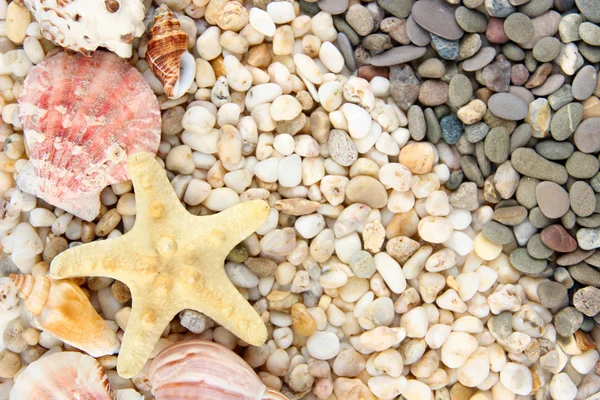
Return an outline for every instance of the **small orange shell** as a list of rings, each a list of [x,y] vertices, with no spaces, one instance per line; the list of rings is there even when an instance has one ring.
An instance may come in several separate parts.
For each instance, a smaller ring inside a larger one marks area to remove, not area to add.
[[[176,343],[166,348],[152,361],[149,371],[149,378],[153,388],[152,392],[157,400],[186,399],[208,399],[231,400],[251,399],[274,400],[288,400],[281,393],[268,389],[248,364],[234,352],[219,344],[212,342],[200,340],[190,340]]]
[[[25,308],[31,314],[33,323],[39,325],[39,328],[51,332],[59,339],[68,344],[85,351],[95,357],[116,353],[120,347],[120,343],[116,335],[96,312],[82,289],[70,280],[56,280],[42,276],[20,275],[11,274],[10,276],[19,292],[19,296],[25,299]]]
[[[59,352],[41,358],[28,365],[26,369],[17,376],[15,383],[9,395],[9,400],[23,400],[27,399],[44,400],[76,399],[87,400],[114,400],[115,394],[109,383],[107,375],[99,363],[93,358],[84,354],[75,352]]]
[[[187,51],[188,43],[188,35],[181,29],[179,21],[170,10],[166,4],[162,4],[157,10],[154,20],[154,25],[150,31],[150,36],[146,52],[146,60],[150,69],[159,81],[163,84],[165,93],[170,98],[176,98],[181,96],[191,85],[192,81],[187,85],[189,78],[182,79],[182,61],[186,62],[186,53],[191,57]]]

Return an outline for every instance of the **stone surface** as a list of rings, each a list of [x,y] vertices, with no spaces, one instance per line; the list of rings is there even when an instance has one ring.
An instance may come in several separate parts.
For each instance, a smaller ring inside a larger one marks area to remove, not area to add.
[[[582,284],[591,286],[600,287],[600,271],[597,269],[589,266],[584,263],[579,263],[568,268],[569,273],[574,280]]]
[[[537,154],[533,149],[527,148],[518,148],[512,154],[511,161],[514,168],[521,174],[534,178],[545,180],[550,180],[563,185],[567,180],[567,173],[565,167],[559,164],[547,160]]]
[[[497,93],[492,95],[488,101],[488,108],[493,114],[501,118],[511,120],[522,120],[527,116],[528,110],[527,104],[521,99],[519,97],[509,93]]]
[[[568,298],[567,296],[568,292],[566,287],[560,283],[551,281],[547,281],[539,284],[537,288],[537,294],[540,299],[540,303],[547,308],[552,308],[560,306],[568,303]]]
[[[443,0],[433,0],[429,1],[417,1],[412,8],[412,16],[417,23],[423,28],[432,33],[448,40],[459,40],[463,35],[463,31],[454,18],[454,7]]]
[[[579,328],[583,322],[583,314],[579,311],[573,307],[565,307],[557,313],[554,317],[554,325],[558,334],[562,336],[569,336],[575,333]]]
[[[374,66],[389,66],[406,63],[419,58],[425,54],[426,48],[409,45],[405,46],[399,46],[378,55],[371,57],[369,63]]]
[[[569,210],[570,204],[568,193],[559,185],[553,182],[545,181],[537,185],[536,190],[536,196],[537,202],[543,214],[549,218],[560,218]]]
[[[577,181],[571,185],[569,192],[569,196],[572,210],[577,216],[584,217],[590,216],[596,210],[597,204],[596,197],[592,188],[588,184],[583,181]]]
[[[569,103],[558,110],[554,115],[551,121],[550,127],[550,131],[553,138],[559,141],[563,141],[569,138],[576,130],[582,120],[584,111],[583,106],[579,103]]]
[[[555,224],[556,225],[551,225],[543,229],[540,235],[541,241],[549,248],[559,252],[566,253],[574,251],[577,247],[577,243],[561,225]]]
[[[504,30],[506,34],[509,39],[516,43],[524,43],[528,42],[533,38],[534,32],[534,28],[531,19],[525,14],[517,12],[511,14],[505,19],[504,26]]]
[[[589,317],[593,317],[600,312],[600,289],[590,286],[576,291],[573,297],[573,304],[577,310]]]
[[[547,260],[539,260],[532,257],[528,254],[527,250],[523,248],[519,248],[511,252],[509,259],[512,266],[518,270],[526,274],[537,274],[541,272],[546,268],[547,264]]]

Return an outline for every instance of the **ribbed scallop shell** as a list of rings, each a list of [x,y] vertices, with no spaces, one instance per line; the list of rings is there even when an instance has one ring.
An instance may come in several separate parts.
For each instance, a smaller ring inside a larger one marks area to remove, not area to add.
[[[100,207],[99,194],[105,186],[130,179],[126,170],[126,161],[129,154],[143,151],[155,153],[158,148],[161,132],[161,114],[156,97],[139,72],[117,56],[109,52],[95,51],[91,58],[78,54],[72,56],[62,52],[45,60],[33,68],[26,79],[19,100],[19,114],[29,151],[29,161],[19,173],[17,184],[21,190],[34,195],[85,220],[91,221],[98,215]]]
[[[115,393],[110,386],[107,375],[101,365],[93,358],[84,354],[75,352],[59,352],[41,358],[28,365],[25,370],[16,377],[14,385],[9,395],[9,400],[111,400],[115,399]]]
[[[152,72],[163,85],[165,93],[169,98],[176,98],[180,97],[188,90],[192,83],[194,74],[190,74],[192,66],[190,63],[190,57],[193,64],[193,68],[195,71],[195,62],[192,56],[187,52],[188,40],[188,35],[181,29],[179,21],[170,10],[166,4],[162,4],[157,10],[154,20],[154,24],[150,31],[149,40],[146,52],[146,60]]]
[[[149,377],[156,400],[185,400],[208,399],[231,400],[288,400],[284,395],[272,390],[268,390],[248,364],[238,355],[222,345],[212,342],[200,340],[190,340],[173,344],[161,352],[150,364]]]
[[[10,276],[19,292],[19,296],[25,299],[25,308],[31,314],[32,322],[42,329],[52,332],[57,338],[70,345],[86,352],[95,357],[116,353],[120,347],[120,343],[115,333],[106,324],[94,309],[89,300],[81,288],[70,280],[56,280],[43,276],[21,275],[10,274]]]

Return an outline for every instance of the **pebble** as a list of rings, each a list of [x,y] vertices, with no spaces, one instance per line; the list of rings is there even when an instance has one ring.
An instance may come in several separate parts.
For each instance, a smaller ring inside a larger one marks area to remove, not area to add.
[[[413,174],[422,174],[430,172],[433,166],[435,155],[432,146],[426,143],[410,143],[401,149],[398,160],[401,164],[408,168]]]
[[[531,237],[527,243],[527,250],[530,256],[537,259],[546,259],[552,255],[554,251],[542,243],[541,239],[539,234],[536,234]]]
[[[570,204],[569,197],[566,191],[559,185],[553,182],[545,181],[537,185],[536,190],[536,196],[537,202],[543,214],[549,218],[560,218],[569,210]]]
[[[554,317],[554,324],[556,331],[559,335],[567,337],[575,333],[579,328],[583,322],[584,317],[582,313],[573,307],[565,307],[557,313]]]
[[[542,62],[550,62],[556,58],[560,54],[561,44],[559,40],[553,37],[546,37],[539,40],[534,46],[532,51],[533,56],[537,61]]]
[[[412,8],[412,16],[419,25],[426,30],[436,35],[449,40],[459,40],[463,35],[463,31],[457,22],[455,18],[449,18],[450,15],[454,16],[454,8],[446,2],[441,0],[433,0],[424,2],[416,2]]]
[[[571,400],[575,399],[578,392],[577,387],[567,373],[560,373],[553,376],[550,382],[549,387],[549,392],[553,399],[558,399]]]
[[[342,130],[334,129],[330,133],[328,145],[330,154],[333,160],[343,166],[351,166],[358,158],[358,152],[353,142],[348,134]]]
[[[367,8],[359,4],[355,4],[350,6],[346,13],[345,18],[348,23],[355,31],[358,35],[363,36],[367,35],[373,31],[375,21],[372,15]]]
[[[522,120],[527,116],[528,110],[527,104],[521,99],[519,97],[509,93],[497,93],[492,95],[488,101],[488,108],[493,114],[501,118],[509,120]]]
[[[438,54],[442,58],[448,60],[454,60],[458,58],[459,54],[460,46],[460,42],[457,40],[454,41],[445,39],[431,33],[431,44],[433,48]]]
[[[424,47],[420,47],[409,45],[405,46],[399,46],[370,58],[370,64],[374,66],[391,66],[404,63],[420,58],[425,54],[426,50]]]
[[[510,257],[510,262],[513,267],[522,272],[526,274],[537,274],[541,272],[546,268],[547,264],[547,260],[541,260],[535,259],[529,255],[526,249],[520,248],[511,252]]]
[[[596,2],[593,0],[574,0],[577,7],[586,18],[590,21],[596,23],[600,23],[600,10],[598,10]]]
[[[449,115],[444,117],[440,120],[441,136],[444,141],[449,144],[456,144],[461,134],[463,129],[463,125],[460,119],[453,115]]]
[[[537,288],[537,294],[540,300],[540,304],[545,307],[550,309],[564,305],[568,303],[568,295],[567,288],[563,284],[556,282],[551,281],[547,281],[539,284]]]
[[[512,393],[523,396],[529,395],[533,389],[533,379],[532,374],[528,368],[523,364],[512,362],[507,362],[500,372],[500,381],[507,390]]]
[[[398,294],[403,292],[406,288],[406,282],[403,271],[398,262],[386,253],[377,253],[374,257],[376,269],[379,272],[391,291]]]
[[[504,245],[510,243],[514,240],[514,236],[511,230],[507,227],[497,222],[493,221],[488,221],[483,226],[482,233],[488,240],[492,242],[500,245]]]
[[[527,148],[520,148],[513,151],[511,158],[511,162],[516,171],[524,175],[534,178],[545,180],[549,180],[563,185],[567,179],[567,173],[565,167],[559,164],[548,161],[536,153],[533,149]]]
[[[468,103],[471,99],[473,93],[473,89],[472,84],[468,77],[462,74],[455,74],[450,81],[448,89],[448,95],[449,103],[456,107],[461,107]]]
[[[577,247],[577,243],[561,225],[555,224],[556,225],[551,225],[543,229],[540,235],[542,243],[548,247],[553,250],[560,252],[566,253],[574,251]]]
[[[419,90],[418,99],[423,105],[428,106],[438,106],[447,102],[449,93],[449,85],[443,81],[435,80],[428,80],[423,82]]]
[[[384,208],[388,201],[387,192],[381,183],[376,179],[366,176],[359,176],[350,180],[346,187],[345,193],[348,200],[353,203],[360,203],[365,204],[373,208]]]
[[[455,17],[456,21],[463,31],[471,33],[477,32],[482,33],[486,31],[487,25],[487,21],[483,13],[481,13],[463,6],[456,8]]]
[[[585,100],[593,94],[596,87],[598,75],[596,70],[592,65],[587,65],[579,70],[573,81],[572,86],[572,91],[573,97],[577,100]]]
[[[600,118],[588,118],[579,124],[574,134],[574,143],[579,150],[584,153],[597,153],[600,149]]]
[[[576,215],[580,217],[586,217],[592,215],[596,209],[597,205],[596,197],[592,188],[588,184],[583,181],[577,181],[569,188],[569,195],[571,206],[571,208]]]
[[[502,163],[507,160],[510,152],[510,132],[506,129],[502,127],[497,127],[490,130],[485,139],[484,144],[484,149],[486,157],[491,161],[495,163]]]
[[[311,356],[318,360],[328,360],[338,355],[340,351],[340,345],[339,338],[334,334],[330,332],[325,332],[317,331],[306,340],[306,349]]]
[[[552,118],[550,126],[550,131],[553,138],[559,141],[567,140],[576,130],[582,120],[584,111],[583,106],[579,103],[569,103],[558,110]]]
[[[530,18],[525,14],[518,12],[509,15],[504,22],[504,30],[508,38],[514,42],[519,44],[529,42],[533,38],[534,32],[533,24]]]
[[[446,340],[441,347],[440,359],[444,365],[450,368],[459,368],[463,366],[471,355],[477,350],[478,346],[477,340],[470,334],[463,332],[451,332]]]
[[[584,285],[588,285],[598,287],[600,287],[600,271],[587,265],[584,262],[568,267],[568,271],[571,277],[576,281]],[[578,237],[578,241],[581,248],[581,244]],[[578,233],[582,231],[584,229],[580,229]]]
[[[319,0],[318,3],[320,9],[332,15],[336,15],[341,14],[348,9],[349,1],[347,0]]]
[[[484,47],[477,52],[477,54],[463,62],[462,65],[463,70],[470,72],[475,71],[482,69],[488,65],[492,62],[496,55],[496,50],[492,47]]]
[[[485,0],[485,8],[490,16],[494,17],[505,18],[511,14],[514,13],[515,9],[513,5],[507,0]]]

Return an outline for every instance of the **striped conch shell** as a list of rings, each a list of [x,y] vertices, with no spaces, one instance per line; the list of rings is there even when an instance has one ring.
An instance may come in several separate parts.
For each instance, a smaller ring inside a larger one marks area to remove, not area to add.
[[[75,352],[59,352],[41,358],[28,365],[26,369],[17,376],[13,387],[9,395],[9,400],[65,400],[69,399],[90,400],[111,400],[115,399],[115,393],[110,386],[107,375],[101,365],[93,358],[84,354]]]
[[[165,93],[169,99],[181,98],[191,86],[195,77],[195,59],[187,50],[188,46],[188,36],[181,28],[178,20],[170,10],[166,4],[162,4],[157,10],[154,20],[154,25],[150,30],[150,36],[146,52],[146,60],[150,69],[158,80],[163,84]]]
[[[152,361],[149,371],[149,378],[152,385],[152,394],[159,400],[182,400],[205,399],[234,400],[288,400],[285,396],[278,392],[267,388],[249,365],[238,355],[222,345],[212,342],[200,340],[190,340],[176,343],[166,348]]]
[[[119,349],[120,343],[115,332],[109,328],[95,310],[81,288],[70,280],[56,280],[42,276],[20,275],[11,274],[10,276],[19,291],[19,296],[25,300],[25,308],[31,315],[31,321],[37,328],[51,332],[59,339],[68,344],[84,351],[95,357],[116,353]]]

